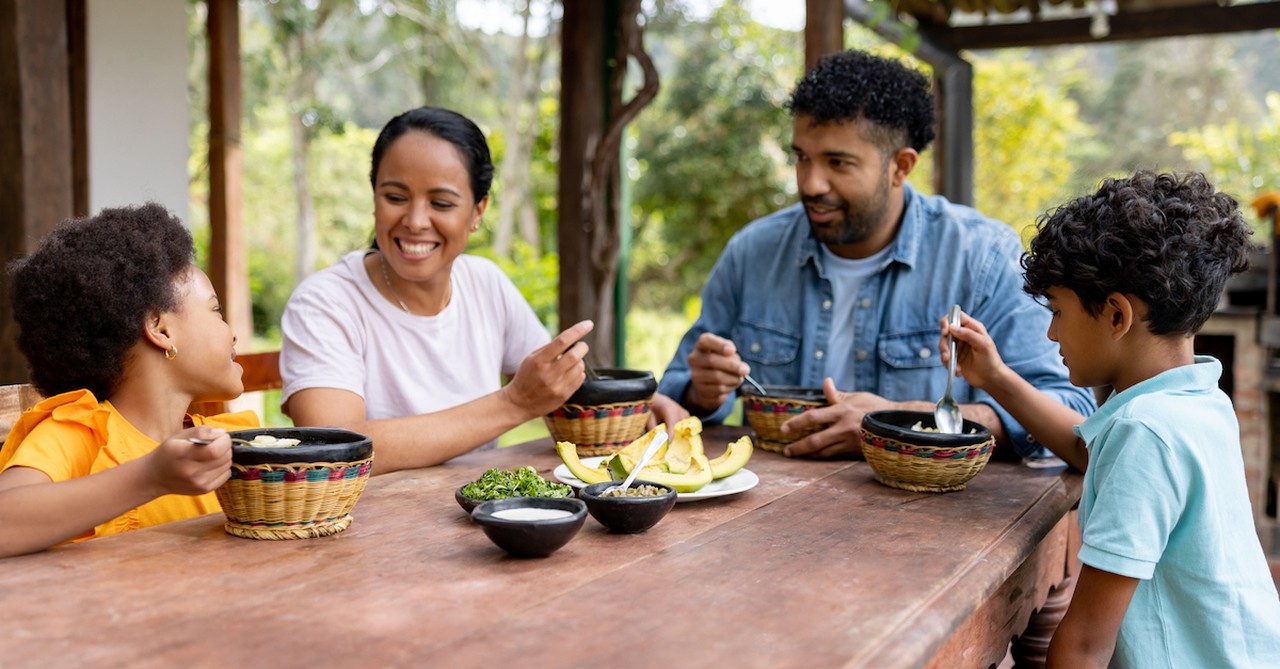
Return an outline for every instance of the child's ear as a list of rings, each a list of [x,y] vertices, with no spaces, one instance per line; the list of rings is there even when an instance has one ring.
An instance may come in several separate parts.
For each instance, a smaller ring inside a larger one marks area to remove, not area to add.
[[[1129,333],[1134,324],[1135,314],[1135,306],[1133,301],[1127,296],[1117,292],[1113,292],[1108,295],[1104,304],[1102,316],[1109,329],[1113,340],[1119,340]]]
[[[170,334],[166,313],[153,312],[148,314],[144,323],[144,338],[162,351],[168,351],[173,344]]]

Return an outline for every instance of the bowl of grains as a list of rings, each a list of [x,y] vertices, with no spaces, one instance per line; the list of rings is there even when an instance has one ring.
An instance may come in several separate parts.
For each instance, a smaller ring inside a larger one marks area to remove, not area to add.
[[[586,486],[579,491],[579,498],[585,502],[589,514],[613,533],[641,533],[651,528],[670,512],[677,500],[677,492],[672,486],[635,479],[627,489],[620,489],[621,481],[610,481]]]

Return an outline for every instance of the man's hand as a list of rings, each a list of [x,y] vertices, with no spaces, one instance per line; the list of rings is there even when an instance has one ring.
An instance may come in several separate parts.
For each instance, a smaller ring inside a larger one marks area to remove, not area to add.
[[[862,392],[843,393],[837,390],[832,379],[828,377],[824,380],[823,389],[830,406],[809,410],[789,420],[781,426],[783,433],[798,432],[817,426],[824,426],[822,430],[789,444],[783,453],[790,457],[832,458],[837,457],[862,457],[861,434],[861,422],[864,414],[873,411],[894,408],[894,403],[872,393]]]
[[[749,366],[741,360],[732,341],[708,332],[700,335],[693,350],[687,358],[691,381],[685,396],[685,403],[706,412],[714,411],[724,404],[750,371]]]

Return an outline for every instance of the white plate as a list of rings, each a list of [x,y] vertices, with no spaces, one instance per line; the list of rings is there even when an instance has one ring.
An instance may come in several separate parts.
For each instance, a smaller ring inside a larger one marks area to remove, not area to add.
[[[757,475],[748,469],[744,468],[725,478],[713,481],[698,491],[690,493],[677,493],[677,502],[693,501],[741,493],[754,487],[760,482]],[[562,464],[555,468],[553,474],[559,481],[579,490],[587,484],[571,474],[566,465]],[[594,468],[608,456],[582,458],[582,464],[590,468]]]

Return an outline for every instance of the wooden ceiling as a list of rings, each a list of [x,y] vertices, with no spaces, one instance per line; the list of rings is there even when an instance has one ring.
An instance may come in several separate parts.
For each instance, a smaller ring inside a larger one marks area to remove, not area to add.
[[[1280,28],[1280,1],[1264,0],[1254,1],[1170,0],[889,0],[899,19],[915,25],[921,35],[938,46],[952,51],[1027,46],[1043,46],[1248,31]],[[866,0],[846,0],[846,7],[855,18],[873,14]]]

